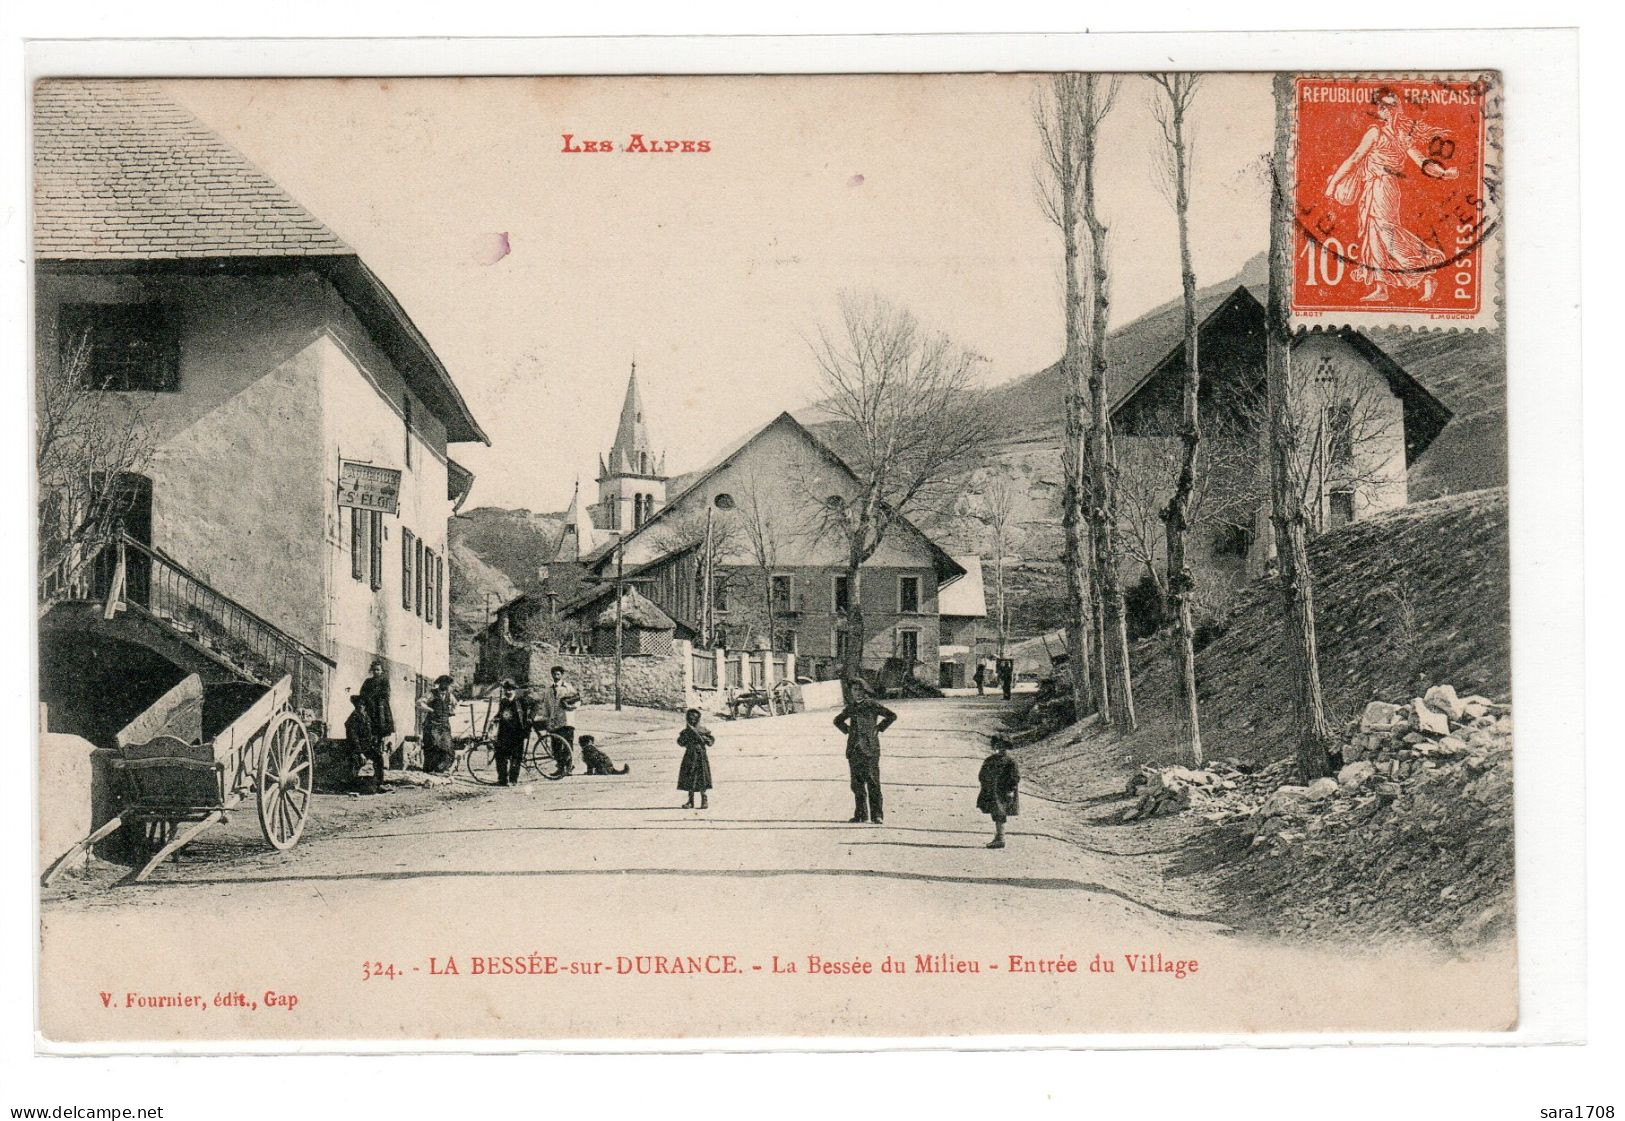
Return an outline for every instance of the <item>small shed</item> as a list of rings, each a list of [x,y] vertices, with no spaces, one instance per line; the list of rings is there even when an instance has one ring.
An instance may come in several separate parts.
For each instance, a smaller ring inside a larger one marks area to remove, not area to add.
[[[619,603],[622,634],[621,650],[624,655],[671,655],[674,651],[674,640],[677,624],[650,600],[633,588],[626,588]],[[612,595],[603,610],[596,616],[591,626],[590,653],[600,656],[614,656],[616,648],[617,605]]]

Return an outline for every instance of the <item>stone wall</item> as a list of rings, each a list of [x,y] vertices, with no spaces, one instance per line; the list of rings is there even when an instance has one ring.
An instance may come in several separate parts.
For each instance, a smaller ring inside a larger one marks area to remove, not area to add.
[[[688,647],[684,643],[679,653],[667,656],[629,655],[621,660],[621,701],[626,705],[681,711],[687,704],[685,669]],[[580,691],[583,704],[609,704],[615,701],[615,658],[532,650],[529,681],[538,684],[548,682],[552,665],[564,666],[568,677]]]

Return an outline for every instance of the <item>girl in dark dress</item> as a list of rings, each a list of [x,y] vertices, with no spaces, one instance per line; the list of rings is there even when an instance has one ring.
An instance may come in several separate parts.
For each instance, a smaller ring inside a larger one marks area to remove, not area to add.
[[[677,788],[688,793],[688,799],[682,808],[694,808],[694,794],[700,794],[700,809],[708,808],[708,792],[713,783],[708,758],[708,747],[715,743],[713,734],[700,723],[700,710],[690,707],[685,714],[686,723],[676,742],[685,749],[678,778]]]
[[[1017,815],[1019,811],[1019,769],[1015,760],[1008,754],[1009,741],[1000,735],[991,741],[995,752],[984,760],[979,773],[979,793],[976,804],[979,811],[990,814],[995,825],[995,837],[986,847],[992,849],[1005,848],[1004,830],[1007,817]]]

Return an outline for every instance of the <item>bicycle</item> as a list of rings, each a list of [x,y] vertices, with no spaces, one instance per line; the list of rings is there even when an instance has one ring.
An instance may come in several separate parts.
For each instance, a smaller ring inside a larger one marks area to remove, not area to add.
[[[568,747],[568,740],[556,733],[537,730],[527,741],[522,753],[520,774],[523,779],[528,771],[529,777],[556,780],[565,777],[565,773],[558,770],[555,752]],[[498,785],[495,742],[491,737],[481,737],[470,742],[465,755],[464,766],[470,778],[483,785]]]

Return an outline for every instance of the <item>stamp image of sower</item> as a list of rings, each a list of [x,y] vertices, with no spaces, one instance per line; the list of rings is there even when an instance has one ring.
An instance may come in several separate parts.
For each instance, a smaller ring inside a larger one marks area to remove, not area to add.
[[[1408,77],[1358,76],[1299,77],[1295,84],[1296,153],[1293,184],[1297,214],[1291,311],[1296,321],[1341,326],[1381,327],[1436,321],[1467,327],[1495,326],[1500,213],[1499,96],[1494,74],[1463,78],[1413,75]]]

